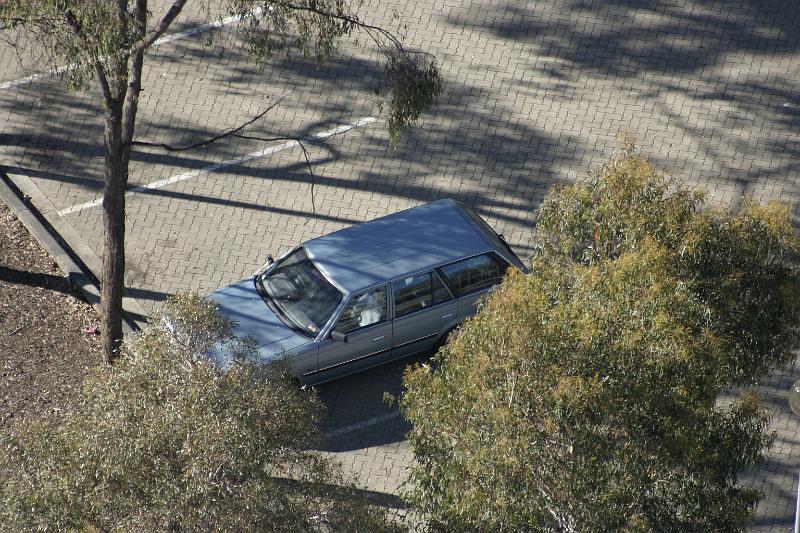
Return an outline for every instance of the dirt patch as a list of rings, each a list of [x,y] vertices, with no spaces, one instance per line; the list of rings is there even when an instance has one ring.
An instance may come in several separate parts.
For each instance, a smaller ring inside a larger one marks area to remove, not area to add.
[[[91,367],[100,361],[99,335],[86,332],[99,326],[99,317],[69,284],[52,259],[30,235],[22,224],[4,204],[0,203],[0,430],[17,420],[27,418],[45,418],[58,419],[65,405],[78,396],[83,379]]]

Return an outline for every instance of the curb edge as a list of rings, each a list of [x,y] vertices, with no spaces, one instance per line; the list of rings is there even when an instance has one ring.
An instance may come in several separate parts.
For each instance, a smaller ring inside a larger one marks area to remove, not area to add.
[[[20,181],[29,183],[18,183],[7,174],[10,168],[0,168],[0,198],[18,218],[33,237],[51,256],[72,286],[79,290],[88,303],[100,314],[100,300],[99,277],[95,271],[101,263],[92,250],[85,245],[71,226],[64,220],[54,225],[46,216],[47,212],[55,213],[55,209],[34,184],[23,176],[14,176]],[[143,308],[132,298],[125,296],[123,307],[123,330],[126,335],[142,328],[148,317]],[[84,256],[89,253],[89,262],[95,262],[94,268],[88,265],[86,260],[75,248],[81,249]],[[45,212],[38,209],[35,204],[41,204],[44,199]],[[63,235],[71,231],[72,235]]]

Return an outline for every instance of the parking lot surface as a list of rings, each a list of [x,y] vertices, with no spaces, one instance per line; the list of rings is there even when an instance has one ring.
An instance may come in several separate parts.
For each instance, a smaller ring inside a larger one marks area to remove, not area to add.
[[[127,198],[127,286],[137,306],[152,313],[164,297],[179,290],[210,291],[253,273],[270,253],[277,256],[306,239],[431,200],[450,196],[473,206],[525,258],[538,204],[549,189],[584,177],[613,152],[623,131],[633,136],[644,153],[679,180],[710,192],[712,203],[738,205],[743,195],[797,202],[800,194],[800,6],[797,2],[696,0],[617,2],[579,0],[402,2],[369,0],[360,11],[365,21],[395,29],[410,44],[437,56],[447,85],[440,103],[396,149],[390,149],[376,90],[382,71],[373,48],[345,43],[339,56],[320,68],[301,58],[279,57],[260,70],[232,47],[236,39],[228,27],[179,36],[153,50],[147,57],[137,130],[139,140],[185,146],[241,124],[278,101],[276,108],[246,130],[251,139],[229,139],[198,150],[136,149],[131,156],[130,194]],[[20,65],[10,45],[0,43],[0,164],[53,224],[66,229],[70,242],[90,265],[101,255],[102,119],[97,92],[67,92],[57,78],[25,79],[40,67],[24,57]],[[400,394],[402,362],[319,387],[330,413],[329,448],[374,493],[396,495],[411,455],[404,435],[409,426],[383,399],[383,391]],[[784,393],[800,372],[793,369],[766,378],[759,388],[773,413],[777,439],[764,466],[748,475],[766,492],[752,531],[784,531],[793,523],[796,475],[800,466],[800,423],[788,410]],[[214,21],[201,10],[186,12],[175,29],[192,29]],[[309,165],[297,144],[256,139],[284,135],[307,137]],[[166,3],[152,6],[155,16]]]

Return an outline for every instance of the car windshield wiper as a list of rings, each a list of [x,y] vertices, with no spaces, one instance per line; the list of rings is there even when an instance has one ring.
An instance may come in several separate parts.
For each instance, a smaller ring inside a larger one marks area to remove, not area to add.
[[[281,321],[291,329],[300,332],[305,336],[312,337],[307,331],[280,307],[269,293],[264,284],[263,279],[266,274],[262,274],[255,276],[255,285],[257,291],[270,309]]]

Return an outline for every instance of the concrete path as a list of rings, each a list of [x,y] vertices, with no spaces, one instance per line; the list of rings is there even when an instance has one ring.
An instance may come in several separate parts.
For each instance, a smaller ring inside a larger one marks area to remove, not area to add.
[[[298,146],[241,138],[193,151],[138,150],[132,155],[131,192],[127,199],[127,282],[133,305],[151,313],[165,296],[183,288],[205,292],[253,273],[268,253],[280,254],[303,240],[426,201],[450,195],[473,206],[525,256],[537,206],[549,188],[579,179],[614,151],[617,133],[629,131],[656,163],[687,183],[707,189],[716,203],[738,203],[743,193],[795,202],[800,195],[800,3],[780,1],[690,0],[618,2],[581,0],[402,2],[369,0],[363,8],[364,19],[398,29],[411,45],[430,51],[440,59],[447,84],[441,105],[392,152],[375,95],[381,69],[372,50],[346,44],[340,57],[320,68],[301,60],[281,58],[259,71],[239,53],[221,55],[222,47],[236,42],[229,29],[183,36],[159,47],[148,56],[137,138],[177,145],[189,144],[242,123],[282,98],[276,109],[248,130],[251,136],[300,135],[311,137],[312,175]],[[65,227],[88,265],[99,258],[102,157],[101,115],[96,93],[69,93],[52,77],[17,83],[37,70],[20,68],[10,47],[0,44],[0,161],[17,185],[29,194],[55,227]],[[400,368],[395,365],[320,388],[331,409],[331,448],[373,491],[396,493],[411,454],[402,436],[408,426],[381,401],[383,391],[400,392]],[[792,523],[795,477],[800,464],[798,420],[789,415],[784,392],[800,372],[792,370],[769,378],[760,389],[769,398],[778,437],[765,466],[751,476],[767,495],[752,531],[785,531]],[[198,10],[180,20],[182,30],[213,21]],[[391,19],[396,9],[407,30]]]

